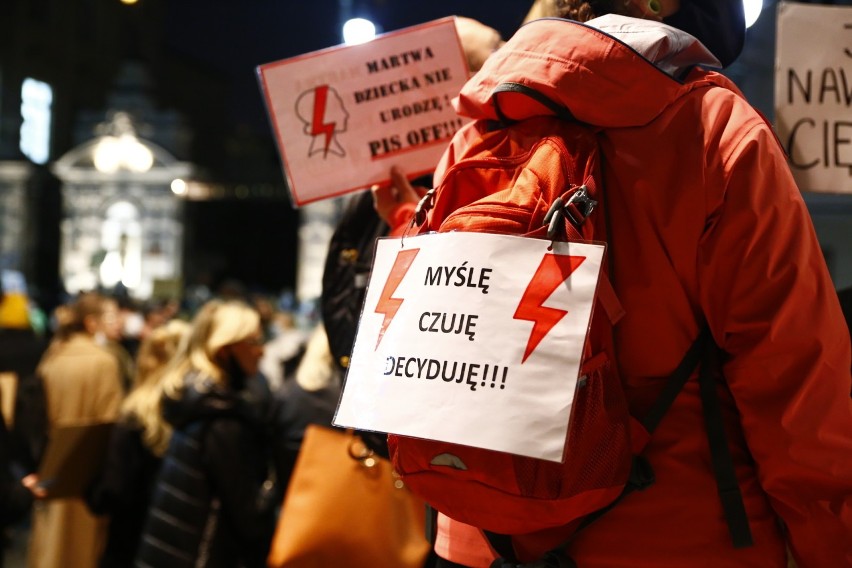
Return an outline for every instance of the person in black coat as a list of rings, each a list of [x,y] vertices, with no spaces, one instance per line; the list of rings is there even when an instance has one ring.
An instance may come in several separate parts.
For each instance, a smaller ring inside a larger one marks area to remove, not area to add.
[[[32,380],[39,359],[44,349],[43,343],[35,334],[29,323],[26,297],[20,294],[6,294],[0,289],[0,373],[11,374],[15,388],[5,394],[11,398],[17,398],[23,382]],[[17,522],[28,513],[32,504],[32,494],[21,482],[21,476],[32,469],[31,461],[22,436],[13,428],[10,432],[6,421],[21,417],[14,414],[8,417],[0,414],[0,541],[4,528]],[[0,568],[3,566],[3,542],[0,542]],[[5,408],[2,391],[0,393],[0,407]],[[16,402],[12,401],[11,407],[16,407]]]
[[[8,433],[6,428],[5,421],[0,418],[0,540],[4,536],[2,532],[4,528],[18,521],[27,514],[32,504],[32,496],[29,490],[24,487],[18,477],[12,473],[12,463]],[[0,543],[0,568],[4,567],[4,554],[2,548],[5,543]]]
[[[305,353],[295,373],[295,380],[287,382],[275,395],[275,419],[274,453],[277,469],[277,477],[281,488],[286,491],[299,453],[306,429],[311,423],[332,428],[332,422],[339,400],[342,383],[342,373],[333,361],[324,325],[319,324],[313,331],[307,343]]]
[[[5,441],[8,455],[24,473],[31,473],[36,467],[46,433],[46,410],[44,406],[44,397],[36,371],[39,362],[47,346],[45,340],[36,334],[30,324],[27,298],[22,294],[4,294],[0,290],[0,373],[11,373],[14,377],[14,392],[7,393],[13,401],[6,400],[6,404],[14,408]]]
[[[163,420],[160,404],[165,366],[175,353],[181,340],[188,335],[189,324],[180,320],[174,320],[153,330],[141,344],[137,355],[135,386],[122,405],[120,417],[112,432],[103,468],[86,495],[86,502],[93,513],[110,516],[108,534],[104,552],[99,563],[100,568],[127,568],[132,566],[149,507],[150,498],[161,462],[171,436],[171,427]]]
[[[203,307],[195,318],[188,342],[175,356],[164,379],[163,415],[173,428],[172,437],[157,479],[135,564],[138,568],[265,568],[275,522],[275,491],[267,437],[269,396],[257,374],[257,366],[262,353],[262,337],[258,313],[241,302],[214,300]]]

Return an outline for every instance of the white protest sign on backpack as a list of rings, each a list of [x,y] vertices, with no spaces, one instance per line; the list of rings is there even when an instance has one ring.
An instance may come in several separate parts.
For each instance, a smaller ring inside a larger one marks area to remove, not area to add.
[[[334,425],[448,442],[558,462],[563,459],[565,441],[604,250],[603,244],[563,243],[513,236],[449,231],[399,239],[380,239],[350,364]]]

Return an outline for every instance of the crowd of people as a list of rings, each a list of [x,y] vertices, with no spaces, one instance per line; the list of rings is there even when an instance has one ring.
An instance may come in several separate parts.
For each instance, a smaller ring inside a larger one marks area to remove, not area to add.
[[[658,480],[652,489],[631,495],[569,542],[557,528],[507,536],[509,556],[498,550],[491,534],[438,512],[430,531],[434,552],[425,562],[435,567],[552,566],[542,556],[556,545],[583,566],[785,566],[790,556],[803,568],[852,565],[850,343],[842,312],[805,207],[770,127],[726,78],[711,70],[731,63],[742,46],[744,26],[740,0],[536,0],[524,28],[504,47],[495,31],[469,19],[457,22],[472,68],[485,65],[461,92],[455,110],[476,121],[468,139],[456,139],[438,166],[432,187],[438,187],[454,160],[462,159],[471,142],[532,115],[569,107],[575,120],[594,126],[602,157],[601,178],[606,189],[613,290],[626,312],[613,330],[625,403],[636,416],[653,409],[665,381],[698,335],[710,335],[719,370],[710,389],[718,391],[736,490],[749,515],[745,522],[748,546],[731,546],[727,513],[731,495],[721,490],[706,436],[698,383],[692,380],[676,397],[645,450]],[[348,244],[339,258],[331,253],[325,269],[335,295],[323,308],[323,324],[302,332],[268,301],[224,294],[183,315],[173,302],[142,316],[97,293],[84,293],[56,311],[51,342],[42,347],[19,317],[1,343],[16,362],[1,369],[18,377],[13,416],[0,422],[0,522],[11,523],[31,513],[30,568],[111,566],[252,568],[265,566],[280,504],[307,424],[331,424],[364,291]],[[99,423],[113,424],[103,464],[79,496],[55,500],[37,470],[56,428]],[[374,235],[405,232],[423,192],[394,167],[390,182],[351,201],[370,238],[349,234],[369,256]],[[551,99],[527,103],[511,121],[493,102],[492,87],[503,80],[518,86],[518,71]]]
[[[0,509],[3,526],[29,521],[28,567],[69,566],[194,566],[200,554],[212,559],[206,566],[264,566],[283,488],[278,480],[287,478],[299,448],[279,444],[297,416],[283,415],[283,401],[307,346],[308,331],[295,328],[293,314],[275,308],[273,300],[263,297],[234,298],[232,294],[207,301],[194,313],[182,313],[177,302],[163,302],[143,314],[100,292],[87,292],[56,309],[49,339],[34,332],[20,294],[4,294],[3,306],[20,303],[19,309],[2,308],[0,366],[17,384],[1,393],[15,399],[0,428]],[[111,424],[102,462],[79,496],[51,498],[51,486],[37,474],[57,428]],[[288,344],[264,358],[264,345]],[[274,380],[259,372],[261,360]],[[320,419],[329,426],[330,415]]]

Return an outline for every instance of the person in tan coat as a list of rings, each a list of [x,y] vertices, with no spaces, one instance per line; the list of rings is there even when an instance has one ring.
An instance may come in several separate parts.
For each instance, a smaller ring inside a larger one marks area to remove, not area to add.
[[[38,371],[42,379],[45,393],[48,429],[64,426],[111,422],[117,418],[123,395],[118,360],[95,341],[102,324],[103,298],[96,294],[83,294],[67,311],[67,321],[61,323],[56,338],[40,363]],[[28,568],[96,568],[105,540],[107,519],[94,516],[81,498],[51,499],[39,501],[34,507],[27,563]]]

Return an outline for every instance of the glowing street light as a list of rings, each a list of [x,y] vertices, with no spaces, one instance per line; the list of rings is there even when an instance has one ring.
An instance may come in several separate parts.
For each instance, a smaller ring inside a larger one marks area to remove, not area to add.
[[[363,18],[353,18],[345,22],[343,26],[343,36],[345,44],[350,45],[365,43],[375,38],[376,34],[376,26],[370,21]]]
[[[113,132],[101,137],[94,150],[93,160],[95,168],[102,173],[114,173],[121,169],[137,173],[143,173],[149,171],[154,163],[154,156],[150,149],[140,142],[135,133],[130,117],[126,113],[120,112],[115,114],[112,122],[109,126]]]
[[[170,187],[172,192],[176,195],[180,196],[186,194],[187,190],[187,184],[183,179],[177,178],[171,182]]]
[[[760,15],[763,8],[763,0],[743,0],[744,10],[746,23],[746,27],[751,27],[756,22]]]

